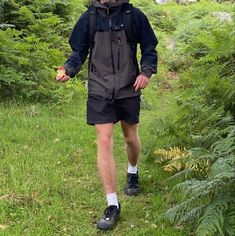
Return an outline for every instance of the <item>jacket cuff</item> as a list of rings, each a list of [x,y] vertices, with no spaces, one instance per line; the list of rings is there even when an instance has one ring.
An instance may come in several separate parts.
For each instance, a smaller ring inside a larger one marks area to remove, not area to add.
[[[75,77],[76,73],[74,68],[71,66],[67,64],[65,64],[64,67],[66,75],[67,75],[72,78]]]
[[[149,78],[150,79],[153,73],[151,69],[151,68],[145,66],[141,68],[141,73],[139,73]]]

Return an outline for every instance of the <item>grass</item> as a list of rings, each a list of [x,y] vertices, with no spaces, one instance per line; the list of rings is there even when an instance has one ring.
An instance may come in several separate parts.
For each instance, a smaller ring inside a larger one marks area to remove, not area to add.
[[[165,182],[167,175],[161,168],[148,160],[151,137],[150,128],[152,120],[157,116],[163,117],[170,114],[172,110],[162,109],[168,104],[174,107],[173,98],[166,92],[162,95],[156,96],[156,92],[150,87],[144,91],[144,99],[139,130],[143,145],[140,166],[142,193],[137,197],[128,197],[123,194],[123,187],[125,183],[127,164],[121,130],[118,124],[115,128],[115,157],[117,165],[118,193],[122,207],[122,215],[118,226],[111,232],[101,232],[96,229],[96,221],[106,206],[106,201],[96,166],[96,148],[94,127],[86,125],[86,92],[83,86],[79,85],[80,94],[76,102],[54,105],[6,103],[0,105],[0,181],[1,185],[0,192],[0,235],[129,235],[188,235],[182,228],[169,225],[159,216],[169,205],[169,190]]]

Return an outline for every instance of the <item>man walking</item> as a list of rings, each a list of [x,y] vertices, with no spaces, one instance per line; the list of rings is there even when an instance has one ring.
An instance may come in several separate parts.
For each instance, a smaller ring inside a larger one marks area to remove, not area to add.
[[[121,206],[117,199],[116,188],[116,177],[115,163],[113,155],[113,134],[114,124],[120,121],[126,145],[126,151],[128,159],[128,164],[127,183],[124,191],[128,196],[137,195],[139,192],[139,180],[137,167],[140,153],[141,145],[137,130],[139,121],[140,101],[141,90],[146,87],[152,74],[157,72],[157,53],[155,49],[157,44],[157,40],[146,16],[138,9],[129,4],[129,0],[93,0],[91,5],[87,11],[81,16],[74,28],[69,41],[73,52],[63,67],[58,68],[57,81],[65,82],[76,75],[85,61],[89,52],[89,68],[87,110],[87,123],[95,126],[97,137],[97,163],[99,172],[106,195],[108,204],[103,216],[97,221],[97,227],[102,230],[112,229],[116,223],[120,214]],[[141,68],[139,72],[137,57],[137,44],[140,44],[141,53],[142,57],[140,62]]]

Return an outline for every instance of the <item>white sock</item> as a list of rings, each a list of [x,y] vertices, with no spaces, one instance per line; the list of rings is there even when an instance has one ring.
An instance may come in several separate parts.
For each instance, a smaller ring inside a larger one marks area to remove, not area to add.
[[[138,168],[137,169],[138,165],[134,166],[132,166],[129,162],[128,164],[128,173],[137,174]]]
[[[106,194],[107,202],[108,202],[108,206],[112,205],[116,205],[119,209],[119,206],[117,198],[117,194],[115,193],[108,193],[110,194]]]

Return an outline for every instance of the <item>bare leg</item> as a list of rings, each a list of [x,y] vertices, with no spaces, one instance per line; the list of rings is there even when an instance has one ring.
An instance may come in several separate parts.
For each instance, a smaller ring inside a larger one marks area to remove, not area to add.
[[[123,132],[124,138],[126,145],[126,150],[129,163],[133,166],[136,166],[138,163],[141,147],[141,144],[140,139],[138,135],[138,125],[136,124],[128,124],[127,122],[123,121],[121,121],[121,125]]]
[[[95,125],[96,129],[98,146],[97,153],[97,163],[99,171],[107,198],[108,206],[105,210],[104,213],[97,223],[97,228],[104,230],[112,229],[116,223],[119,217],[121,209],[117,199],[116,190],[116,178],[115,164],[113,154],[113,132],[114,124],[102,124],[100,125]]]
[[[100,174],[104,189],[106,194],[112,193],[116,192],[116,171],[114,159],[113,154],[113,130],[114,126],[111,122],[110,124],[101,124],[95,125],[97,137],[97,142],[98,146],[97,151],[97,162],[99,173]]]

